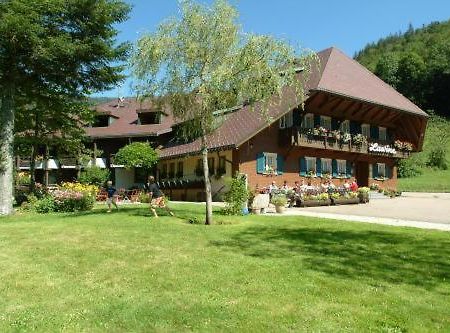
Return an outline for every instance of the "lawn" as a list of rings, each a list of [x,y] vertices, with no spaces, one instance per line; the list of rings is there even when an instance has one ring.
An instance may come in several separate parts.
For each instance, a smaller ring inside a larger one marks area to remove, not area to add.
[[[179,205],[174,207],[178,218],[162,217],[158,220],[151,218],[144,207],[131,207],[106,215],[103,207],[86,214],[55,214],[46,216],[29,213],[0,219],[0,331],[90,331],[250,331],[399,332],[450,331],[450,233],[296,217],[276,217],[258,216],[231,218],[218,215],[216,219],[229,224],[209,226],[187,224],[185,218],[197,215],[202,211],[200,205]]]
[[[398,188],[400,191],[421,192],[450,192],[450,170],[435,170],[428,168],[422,168],[422,174],[418,176],[409,178],[398,178]]]

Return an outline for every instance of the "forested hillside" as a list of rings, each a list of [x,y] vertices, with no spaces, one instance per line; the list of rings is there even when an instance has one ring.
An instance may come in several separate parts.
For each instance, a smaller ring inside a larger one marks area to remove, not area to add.
[[[355,55],[355,59],[368,68],[377,75],[425,110],[433,110],[439,114],[450,118],[450,20],[443,22],[437,22],[416,30],[411,25],[405,33],[392,35],[370,44]]]

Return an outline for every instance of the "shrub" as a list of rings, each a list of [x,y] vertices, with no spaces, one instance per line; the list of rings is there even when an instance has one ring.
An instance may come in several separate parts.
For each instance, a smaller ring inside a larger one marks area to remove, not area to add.
[[[96,185],[92,185],[84,184],[73,182],[63,182],[60,186],[61,189],[65,189],[77,192],[88,193],[92,195],[96,195],[98,191],[99,187]]]
[[[285,195],[281,194],[277,195],[274,195],[271,200],[271,203],[276,206],[285,206],[287,203],[287,197]]]
[[[33,206],[36,212],[41,213],[47,213],[54,212],[55,210],[55,203],[54,199],[51,195],[47,195],[39,199],[35,202],[34,202]]]
[[[95,201],[95,197],[91,193],[85,192],[79,192],[71,190],[64,189],[60,189],[52,192],[54,200],[55,211],[62,212],[67,212],[86,211],[91,210],[94,206]]]
[[[31,177],[29,173],[27,172],[20,171],[15,174],[15,181],[16,185],[29,185],[31,180]]]
[[[16,187],[14,195],[15,204],[20,206],[23,204],[21,203],[27,202],[28,193],[27,191],[22,189],[17,189]]]
[[[245,178],[239,175],[234,176],[229,183],[229,190],[224,194],[223,198],[226,205],[224,209],[224,213],[231,215],[242,215],[242,210],[244,206],[248,199],[248,192],[246,187]]]
[[[408,159],[404,159],[399,162],[398,167],[398,176],[399,178],[403,178],[414,177],[419,175],[422,174],[422,170],[421,170],[420,166],[415,159],[409,158]]]
[[[103,169],[96,166],[95,166],[84,169],[81,173],[79,179],[80,184],[95,185],[99,187],[104,185],[109,178],[110,177],[110,173],[108,169]]]
[[[434,147],[429,153],[427,162],[427,166],[434,167],[443,170],[447,170],[448,167],[446,159],[446,153],[445,149],[439,146]]]
[[[140,193],[139,196],[139,202],[144,203],[149,203],[149,194],[145,193]]]

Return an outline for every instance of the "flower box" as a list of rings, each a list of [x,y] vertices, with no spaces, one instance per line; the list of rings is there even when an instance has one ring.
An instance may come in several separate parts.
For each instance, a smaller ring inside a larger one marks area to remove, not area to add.
[[[360,203],[360,199],[357,197],[355,198],[344,198],[332,199],[333,205],[341,205],[354,204],[358,204]]]
[[[329,199],[325,200],[301,200],[300,205],[300,207],[314,207],[323,206],[327,206],[331,205],[331,200]]]

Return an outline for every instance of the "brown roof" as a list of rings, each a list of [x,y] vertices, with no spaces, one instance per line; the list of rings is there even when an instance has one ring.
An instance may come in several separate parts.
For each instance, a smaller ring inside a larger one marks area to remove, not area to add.
[[[341,51],[335,47],[331,47],[319,53],[322,62],[320,79],[316,87],[311,87],[312,90],[317,90],[327,92],[331,92],[339,95],[377,104],[402,111],[404,111],[427,117],[427,114],[413,103],[352,58],[348,57]]]
[[[337,49],[332,47],[318,53],[321,65],[313,69],[306,88],[309,92],[322,91],[376,104],[425,117],[428,115],[410,101],[354,60],[350,58]],[[270,122],[258,112],[258,106],[252,111],[250,107],[246,106],[226,115],[221,126],[207,138],[209,149],[223,149],[229,147],[237,147],[278,119],[294,107],[295,98],[292,89],[285,88],[281,101],[274,98],[274,103],[269,107],[268,114],[271,120]],[[121,106],[117,107],[117,102],[100,104],[97,109],[102,112],[108,111],[119,117],[110,126],[103,128],[87,128],[87,134],[92,137],[110,137],[156,135],[162,134],[170,131],[175,122],[170,112],[164,111],[169,114],[164,120],[162,124],[150,125],[137,125],[137,111],[152,109],[151,104],[144,105],[133,99],[126,99]],[[168,143],[160,152],[160,158],[169,158],[192,153],[199,153],[201,149],[200,139],[184,144]]]
[[[96,106],[96,111],[101,114],[106,114],[117,118],[112,124],[107,127],[90,127],[86,128],[86,135],[93,138],[131,137],[140,136],[155,136],[172,131],[173,118],[170,113],[163,117],[162,124],[138,125],[138,110],[149,109],[153,107],[147,103],[143,103],[134,98],[128,98],[121,102],[115,101],[103,103]]]

